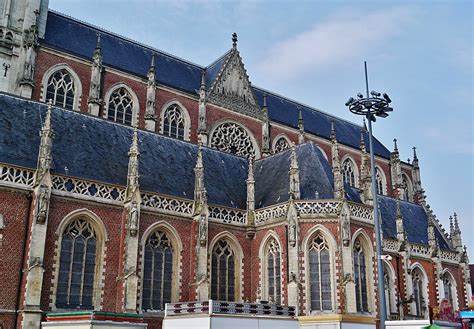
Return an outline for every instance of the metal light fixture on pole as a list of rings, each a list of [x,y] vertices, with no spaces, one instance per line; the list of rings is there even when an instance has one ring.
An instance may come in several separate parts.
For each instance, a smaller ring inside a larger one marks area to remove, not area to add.
[[[379,218],[378,197],[376,185],[375,160],[373,148],[372,123],[376,116],[383,118],[387,117],[389,112],[394,110],[389,106],[391,100],[387,94],[383,94],[373,91],[369,94],[367,67],[367,63],[364,61],[366,86],[366,98],[360,92],[356,98],[351,97],[345,104],[353,114],[364,115],[368,122],[371,171],[372,186],[374,201],[374,221],[376,240],[376,249],[378,276],[378,291],[379,303],[380,329],[385,329],[385,322],[387,318],[384,283],[384,275],[382,259],[382,232]]]

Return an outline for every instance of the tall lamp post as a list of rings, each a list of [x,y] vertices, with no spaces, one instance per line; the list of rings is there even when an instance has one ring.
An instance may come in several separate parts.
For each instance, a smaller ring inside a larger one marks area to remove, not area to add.
[[[385,322],[387,318],[387,314],[385,298],[384,279],[384,275],[382,259],[382,241],[381,228],[379,219],[378,196],[376,186],[375,162],[373,148],[372,121],[376,121],[376,116],[383,118],[387,117],[389,112],[394,110],[389,106],[391,100],[388,95],[373,91],[369,93],[367,69],[367,63],[364,61],[366,86],[366,98],[360,92],[356,98],[351,97],[345,104],[352,113],[365,116],[368,122],[369,138],[370,152],[371,170],[372,186],[374,201],[374,220],[376,240],[376,249],[378,277],[380,328],[385,329]]]

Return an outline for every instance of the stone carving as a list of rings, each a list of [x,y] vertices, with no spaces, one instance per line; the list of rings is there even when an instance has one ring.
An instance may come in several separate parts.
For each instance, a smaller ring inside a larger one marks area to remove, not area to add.
[[[343,242],[343,246],[348,247],[350,243],[350,224],[349,217],[347,213],[346,213],[342,215],[341,230],[341,237]]]
[[[225,122],[218,126],[214,131],[210,142],[210,146],[224,152],[231,153],[248,158],[251,156],[255,156],[255,148],[250,137],[247,132],[243,127],[236,123],[230,122]]]
[[[41,185],[39,189],[36,201],[36,212],[35,219],[37,224],[44,224],[46,221],[47,217],[47,213],[49,202],[49,190],[47,186],[45,185]]]
[[[145,120],[149,120],[156,121],[155,108],[156,87],[155,76],[155,55],[152,55],[151,64],[147,74],[148,81],[147,82],[146,106],[145,116]]]
[[[97,32],[97,43],[92,59],[91,78],[89,94],[89,102],[99,104],[100,102],[100,87],[101,83],[102,63],[102,58],[100,42],[101,40],[101,35]]]
[[[256,118],[261,119],[261,112],[257,105],[251,86],[251,84],[245,70],[242,60],[236,47],[234,47],[231,51],[227,60],[223,65],[219,73],[211,86],[209,94],[209,101],[215,104]]]
[[[205,246],[207,242],[207,223],[206,216],[203,214],[200,215],[199,224],[199,238],[201,246]]]
[[[136,201],[133,201],[130,208],[129,215],[129,225],[130,235],[132,236],[136,236],[138,229],[139,215],[139,211],[138,206]]]

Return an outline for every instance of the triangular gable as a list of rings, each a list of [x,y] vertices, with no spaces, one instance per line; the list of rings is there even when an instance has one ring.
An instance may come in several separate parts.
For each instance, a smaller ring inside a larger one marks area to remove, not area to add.
[[[217,105],[248,115],[258,118],[261,118],[261,111],[258,105],[242,60],[236,48],[233,48],[225,59],[218,73],[212,82],[208,94],[208,101]]]

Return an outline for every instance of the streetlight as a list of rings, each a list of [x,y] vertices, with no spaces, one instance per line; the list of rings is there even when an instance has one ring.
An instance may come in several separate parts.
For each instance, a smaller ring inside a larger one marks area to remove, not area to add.
[[[381,93],[373,91],[369,94],[367,67],[367,63],[364,61],[366,86],[366,98],[359,92],[356,98],[351,97],[345,104],[353,114],[364,115],[367,119],[368,123],[369,137],[370,153],[371,169],[372,187],[374,199],[374,221],[376,240],[376,250],[378,274],[378,280],[380,320],[380,328],[384,329],[387,316],[386,304],[385,300],[384,277],[382,258],[382,240],[380,223],[379,219],[378,198],[376,185],[375,162],[373,148],[372,125],[372,121],[376,121],[376,117],[384,118],[388,116],[388,112],[394,111],[389,105],[391,101],[390,97],[385,93]]]

